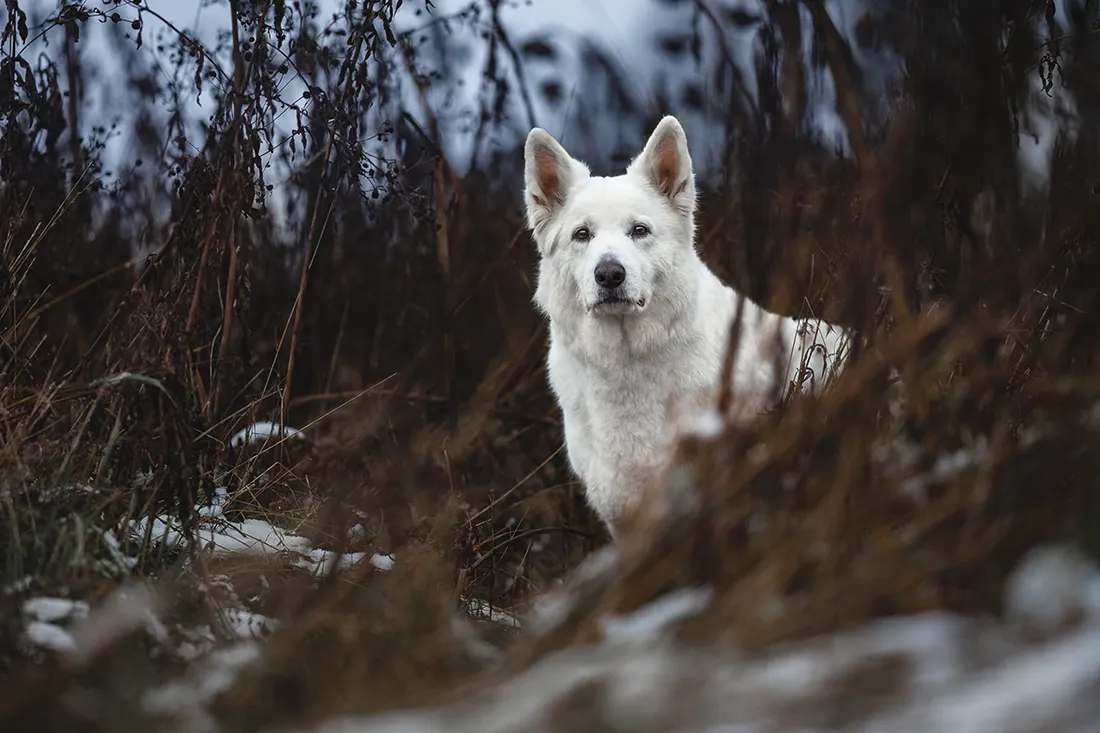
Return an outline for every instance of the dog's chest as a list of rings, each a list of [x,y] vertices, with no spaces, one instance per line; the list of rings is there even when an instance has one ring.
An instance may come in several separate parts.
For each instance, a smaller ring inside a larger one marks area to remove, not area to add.
[[[713,365],[686,360],[634,363],[616,372],[591,369],[567,357],[555,368],[551,359],[551,379],[565,415],[567,440],[571,461],[586,480],[643,482],[665,467],[670,458],[676,433],[677,417],[695,413],[712,399],[716,380]]]

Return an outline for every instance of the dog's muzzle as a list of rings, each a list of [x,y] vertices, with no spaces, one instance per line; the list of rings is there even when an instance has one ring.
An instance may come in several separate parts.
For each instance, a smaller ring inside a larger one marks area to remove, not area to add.
[[[593,272],[594,279],[599,289],[597,299],[591,310],[597,314],[618,315],[640,311],[646,306],[646,298],[628,298],[624,285],[628,274],[622,264],[613,258],[605,258],[600,260]]]
[[[647,304],[645,297],[634,299],[626,297],[621,288],[613,290],[602,290],[596,302],[591,309],[593,313],[604,315],[623,315],[643,311]]]

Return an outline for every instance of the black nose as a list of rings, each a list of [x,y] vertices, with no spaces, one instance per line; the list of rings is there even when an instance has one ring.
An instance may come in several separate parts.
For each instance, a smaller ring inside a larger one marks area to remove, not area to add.
[[[621,285],[624,281],[626,277],[626,273],[625,269],[619,262],[612,260],[604,260],[597,265],[594,272],[595,279],[598,285],[603,288],[612,289]]]

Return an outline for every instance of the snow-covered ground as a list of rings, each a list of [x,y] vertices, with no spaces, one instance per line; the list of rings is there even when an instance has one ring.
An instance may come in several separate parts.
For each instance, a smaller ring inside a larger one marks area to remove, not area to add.
[[[248,518],[236,522],[225,519],[222,508],[229,495],[224,488],[217,488],[211,506],[197,506],[196,511],[202,518],[202,523],[196,530],[196,541],[200,547],[217,555],[251,554],[264,555],[287,553],[293,557],[292,564],[305,569],[318,576],[331,572],[334,567],[343,568],[358,564],[368,557],[365,553],[353,553],[339,554],[332,551],[315,548],[307,538],[294,534],[262,519]],[[129,531],[136,538],[144,537],[148,533],[153,540],[169,547],[182,547],[186,540],[182,529],[176,520],[166,515],[162,515],[149,520],[141,517],[130,524]],[[368,561],[376,568],[386,570],[392,566],[393,557],[374,553]]]
[[[261,518],[250,517],[232,521],[223,512],[230,495],[224,487],[217,487],[210,503],[194,506],[198,522],[193,535],[199,550],[213,557],[245,556],[282,558],[287,567],[301,568],[318,578],[366,562],[378,571],[389,571],[396,563],[393,554],[356,552],[342,553],[316,547],[309,539]],[[156,602],[142,586],[132,586],[115,595],[100,613],[89,618],[89,605],[84,601],[52,597],[33,597],[24,602],[22,609],[26,627],[23,640],[33,648],[55,652],[72,659],[89,655],[88,642],[81,643],[81,636],[108,617],[117,622],[131,616],[139,620],[106,635],[114,637],[141,625],[165,642],[165,632],[156,621]],[[123,547],[138,547],[147,535],[156,547],[179,550],[185,547],[188,539],[177,518],[166,514],[133,520],[119,529],[104,531],[105,544],[112,551],[114,563],[124,574],[137,566],[137,558],[125,553]],[[243,639],[266,637],[278,624],[275,620],[248,610],[238,598],[230,580],[222,575],[208,580],[219,587],[225,631],[232,637]],[[242,429],[230,440],[235,449],[276,439],[281,430],[277,423],[259,422]],[[202,654],[216,643],[218,636],[208,629],[189,629],[191,639],[180,652],[185,658]],[[3,589],[3,595],[22,594],[33,579],[28,578],[26,583]],[[305,434],[289,426],[282,433],[289,438],[301,439]],[[104,633],[96,632],[94,645],[101,646]],[[136,477],[136,484],[149,479],[147,474]],[[363,531],[358,525],[348,535]]]
[[[780,645],[752,655],[724,642],[701,646],[675,640],[677,625],[708,609],[715,594],[707,587],[670,592],[629,614],[602,617],[595,641],[548,654],[515,672],[489,672],[461,701],[381,715],[332,718],[298,733],[562,732],[577,729],[752,733],[804,733],[808,731],[918,733],[949,730],[953,733],[1085,733],[1094,731],[1100,704],[1100,567],[1067,544],[1038,546],[1024,557],[1006,584],[1003,620],[934,613],[872,621],[852,630]],[[189,648],[191,663],[182,674],[141,693],[142,714],[161,721],[160,731],[221,731],[211,705],[234,686],[241,672],[265,663],[265,618],[240,612],[233,618],[240,640]],[[35,597],[23,603],[28,639],[75,664],[134,628],[144,627],[152,636],[164,635],[155,618],[155,598],[133,587],[120,590],[97,608],[63,598]],[[608,546],[587,559],[564,585],[546,594],[528,622],[507,614],[493,619],[510,627],[523,626],[530,639],[553,635],[592,586],[612,582],[620,570],[619,550]],[[276,531],[285,545],[302,554],[304,540]],[[471,634],[456,618],[457,634]],[[243,547],[231,541],[224,551]]]
[[[596,643],[555,653],[510,679],[490,685],[461,702],[434,709],[379,716],[335,720],[299,733],[551,732],[578,729],[744,733],[805,733],[811,731],[917,733],[948,731],[955,733],[1083,733],[1096,730],[1100,705],[1100,570],[1066,546],[1047,546],[1025,558],[1010,583],[1007,623],[935,613],[873,622],[855,630],[786,645],[754,658],[728,648],[684,646],[671,641],[668,631],[677,621],[700,610],[710,597],[706,591],[680,591],[603,626],[603,637]],[[1073,582],[1051,581],[1052,574]]]

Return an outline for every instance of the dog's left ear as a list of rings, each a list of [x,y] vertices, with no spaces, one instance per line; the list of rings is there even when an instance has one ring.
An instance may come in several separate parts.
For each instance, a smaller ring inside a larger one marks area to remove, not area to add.
[[[685,215],[691,213],[695,205],[695,191],[693,169],[685,133],[679,121],[674,116],[665,116],[657,125],[646,144],[642,153],[631,164],[629,171],[643,176],[679,211]]]

